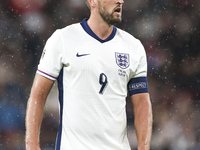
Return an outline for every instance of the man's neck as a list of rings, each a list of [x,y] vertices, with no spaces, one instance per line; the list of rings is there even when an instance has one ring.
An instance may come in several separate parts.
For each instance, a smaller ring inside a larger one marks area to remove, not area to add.
[[[87,22],[87,23],[90,28],[100,39],[104,40],[108,38],[111,34],[113,30],[113,25],[108,25],[103,19],[99,18],[95,18],[95,17],[91,15]]]

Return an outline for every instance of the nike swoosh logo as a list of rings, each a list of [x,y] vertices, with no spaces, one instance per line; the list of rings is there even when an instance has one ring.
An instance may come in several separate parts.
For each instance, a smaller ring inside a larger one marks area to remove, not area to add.
[[[78,54],[77,52],[76,56],[79,57],[90,55],[91,54]]]

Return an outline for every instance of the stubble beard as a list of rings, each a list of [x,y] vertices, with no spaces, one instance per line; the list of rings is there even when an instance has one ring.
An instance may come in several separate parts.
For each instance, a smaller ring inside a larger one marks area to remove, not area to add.
[[[98,6],[99,4],[99,9],[98,10],[100,15],[105,22],[110,25],[115,25],[121,22],[122,18],[121,19],[121,15],[117,17],[114,17],[114,10],[111,14],[109,13],[108,12],[104,7],[103,8],[99,2]]]

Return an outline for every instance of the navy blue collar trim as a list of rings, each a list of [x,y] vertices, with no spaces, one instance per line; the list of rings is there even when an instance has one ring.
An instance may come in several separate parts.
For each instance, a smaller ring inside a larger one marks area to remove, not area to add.
[[[117,29],[114,25],[113,27],[113,30],[111,34],[107,39],[103,40],[101,39],[91,30],[86,21],[89,19],[86,18],[80,23],[84,30],[91,36],[97,40],[102,43],[109,41],[113,39],[116,33]]]

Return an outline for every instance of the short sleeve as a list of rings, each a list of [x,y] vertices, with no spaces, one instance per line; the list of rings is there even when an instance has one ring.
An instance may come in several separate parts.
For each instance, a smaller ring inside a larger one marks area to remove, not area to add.
[[[60,33],[59,30],[56,30],[49,39],[48,39],[44,48],[43,51],[38,67],[37,73],[42,75],[52,80],[56,80],[56,79],[58,76],[63,65],[62,64],[62,60],[63,56],[62,52],[63,52],[62,38]]]
[[[140,41],[139,40],[138,49],[139,56],[138,54],[139,59],[139,63],[137,67],[136,72],[133,78],[142,77],[146,77],[147,75],[147,62],[146,53],[144,48]]]
[[[130,80],[128,84],[128,89],[130,96],[135,94],[142,93],[148,93],[148,89],[147,76],[147,64],[146,53],[144,48],[142,44],[140,43],[142,42],[139,42],[138,47],[138,53],[139,61],[136,71]]]

